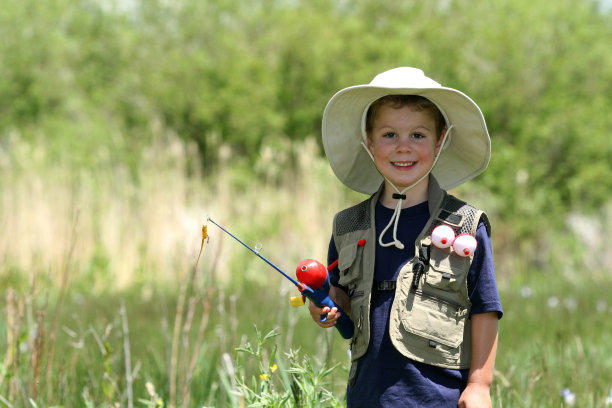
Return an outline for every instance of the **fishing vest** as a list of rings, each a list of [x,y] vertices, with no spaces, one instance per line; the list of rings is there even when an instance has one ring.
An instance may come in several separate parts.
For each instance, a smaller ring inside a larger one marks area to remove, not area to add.
[[[467,277],[474,254],[464,258],[453,253],[451,248],[439,249],[431,244],[431,232],[437,225],[446,224],[453,228],[456,234],[467,233],[475,235],[479,220],[483,221],[490,236],[490,226],[486,214],[472,206],[446,193],[431,176],[429,180],[429,191],[428,202],[430,217],[415,243],[413,257],[400,271],[395,286],[395,295],[390,314],[389,333],[394,347],[403,355],[411,359],[436,366],[455,369],[469,368],[471,355],[471,335],[469,315],[471,304],[468,294]],[[356,327],[351,342],[351,358],[353,362],[349,376],[349,385],[354,380],[357,368],[357,360],[367,352],[370,335],[370,306],[373,284],[375,251],[377,240],[374,216],[376,206],[383,187],[368,200],[335,214],[333,236],[338,253],[339,285],[347,287],[351,305],[350,316]],[[366,245],[358,245],[360,239],[366,239]],[[382,286],[389,285],[389,281],[384,281]]]

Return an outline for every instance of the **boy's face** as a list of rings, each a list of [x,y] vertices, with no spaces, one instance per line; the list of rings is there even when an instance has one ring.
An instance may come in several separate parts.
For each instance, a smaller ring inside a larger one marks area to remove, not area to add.
[[[443,137],[436,132],[436,123],[432,113],[426,110],[416,111],[411,105],[395,108],[389,104],[385,104],[378,110],[370,133],[368,137],[368,146],[374,158],[375,164],[379,171],[401,191],[414,183],[426,174],[432,167]]]

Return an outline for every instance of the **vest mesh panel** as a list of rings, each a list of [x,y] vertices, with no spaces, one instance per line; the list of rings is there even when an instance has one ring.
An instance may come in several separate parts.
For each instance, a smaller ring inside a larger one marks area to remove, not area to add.
[[[337,235],[343,235],[352,232],[369,229],[371,225],[370,220],[370,208],[369,201],[356,205],[340,212],[337,217]]]

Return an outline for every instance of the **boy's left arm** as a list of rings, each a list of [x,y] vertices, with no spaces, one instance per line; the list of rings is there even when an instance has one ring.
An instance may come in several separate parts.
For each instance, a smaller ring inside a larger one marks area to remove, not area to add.
[[[463,408],[477,407],[479,408],[492,406],[490,394],[490,386],[492,382],[498,337],[498,316],[497,312],[489,312],[491,313],[475,314],[471,316],[471,339],[472,343],[471,358],[471,363],[467,385],[460,397],[458,407]]]

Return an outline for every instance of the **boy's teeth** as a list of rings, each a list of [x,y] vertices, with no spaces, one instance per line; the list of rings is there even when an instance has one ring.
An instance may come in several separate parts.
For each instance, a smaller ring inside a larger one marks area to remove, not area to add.
[[[394,165],[397,166],[410,166],[414,164],[414,162],[395,162]]]

